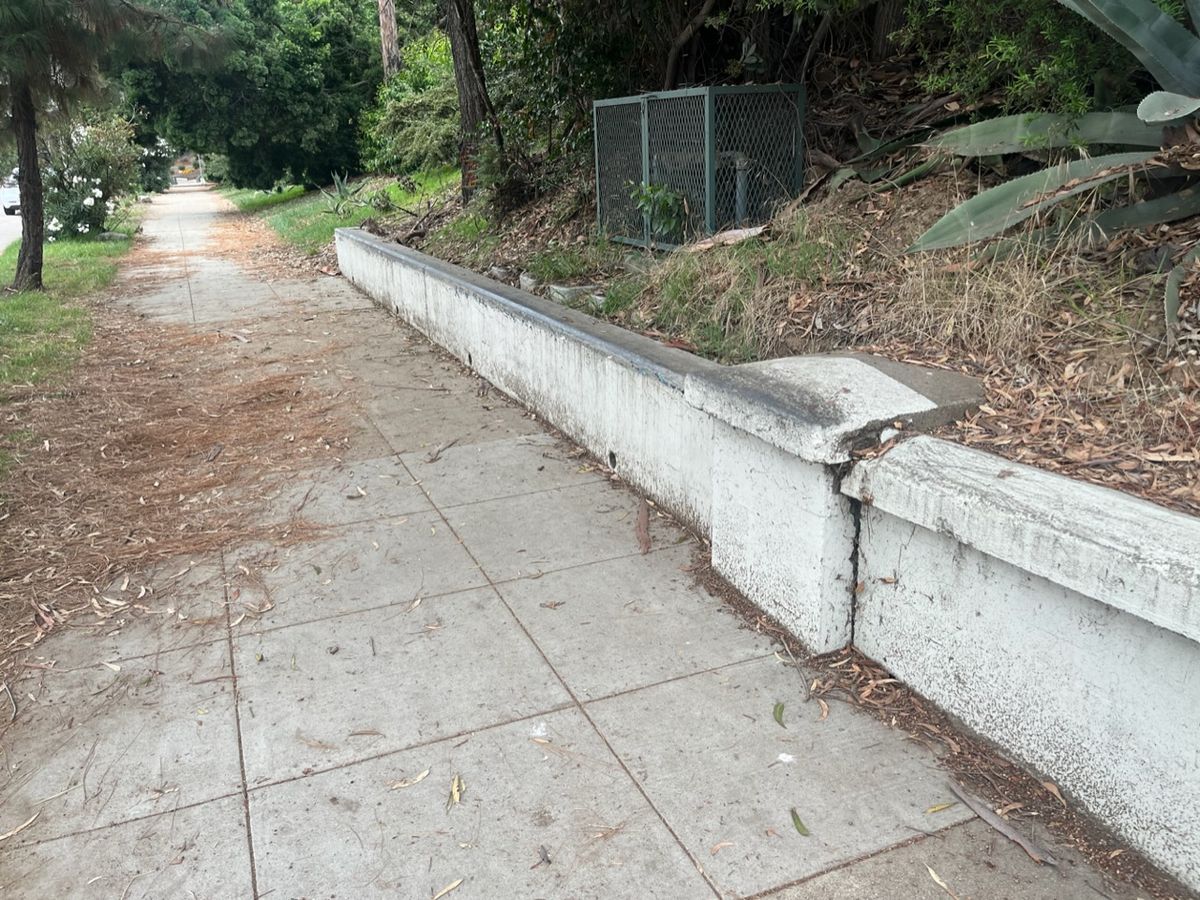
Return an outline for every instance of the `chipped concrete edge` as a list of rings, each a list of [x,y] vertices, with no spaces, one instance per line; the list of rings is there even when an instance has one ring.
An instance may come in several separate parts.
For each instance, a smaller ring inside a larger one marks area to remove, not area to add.
[[[987,555],[1200,643],[1200,519],[1106,488],[1082,482],[933,437],[917,435],[878,458],[856,464],[842,484],[843,493],[903,520],[952,538]]]
[[[1200,887],[1200,836],[1177,841],[1162,813],[1180,799],[1200,807],[1200,761],[1187,748],[1200,745],[1200,723],[1179,704],[1200,677],[1197,521],[1105,488],[1085,484],[933,438],[916,435],[877,459],[850,463],[852,449],[888,438],[892,427],[931,427],[967,411],[979,395],[975,383],[872,357],[841,354],[723,367],[357,230],[340,230],[337,239],[341,269],[359,288],[610,465],[626,480],[709,538],[715,570],[818,654],[852,642],[934,702],[1059,785],[1141,851],[1192,887]],[[1142,646],[1164,659],[1164,673],[1138,655]]]

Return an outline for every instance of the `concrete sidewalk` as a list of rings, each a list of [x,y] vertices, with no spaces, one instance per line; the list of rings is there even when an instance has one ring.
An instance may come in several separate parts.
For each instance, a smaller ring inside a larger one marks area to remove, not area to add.
[[[702,589],[687,572],[696,550],[685,533],[652,517],[652,552],[642,555],[635,531],[638,500],[529,417],[383,314],[342,280],[269,279],[213,248],[224,204],[210,192],[174,192],[155,202],[144,230],[164,256],[151,288],[128,300],[148,316],[208,330],[237,327],[248,355],[312,346],[314,381],[353,391],[345,413],[355,431],[347,459],[269,485],[275,518],[293,512],[327,528],[318,539],[288,547],[232,546],[218,556],[188,559],[157,577],[176,579],[170,613],[61,635],[42,649],[54,666],[21,686],[22,716],[2,738],[6,770],[0,781],[0,835],[29,824],[0,843],[0,897],[256,897],[655,898],[1083,898],[1132,896],[1060,848],[1058,869],[1039,866],[957,803],[934,756],[901,733],[846,705],[805,703],[806,674]]]

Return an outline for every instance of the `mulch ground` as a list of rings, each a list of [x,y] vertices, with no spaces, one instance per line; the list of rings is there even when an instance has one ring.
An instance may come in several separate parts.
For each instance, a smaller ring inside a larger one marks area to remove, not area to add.
[[[0,683],[7,685],[20,673],[23,654],[76,616],[103,620],[117,613],[149,612],[158,599],[116,589],[168,560],[211,552],[231,541],[262,539],[277,542],[301,539],[302,522],[257,523],[254,488],[270,476],[297,471],[344,452],[349,437],[338,408],[345,401],[311,385],[303,373],[312,367],[288,364],[287,356],[250,356],[239,352],[231,334],[149,322],[100,298],[89,304],[95,337],[72,372],[56,384],[15,388],[4,403],[5,449],[15,459],[0,499]],[[162,254],[141,245],[123,263],[124,279],[116,290],[147,290],[162,282]]]

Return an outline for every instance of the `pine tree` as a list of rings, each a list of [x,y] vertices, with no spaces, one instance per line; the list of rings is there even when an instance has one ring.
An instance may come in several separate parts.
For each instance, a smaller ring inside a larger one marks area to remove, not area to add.
[[[92,95],[100,88],[100,64],[117,43],[126,43],[130,26],[148,25],[156,14],[124,0],[4,0],[0,5],[0,103],[7,112],[7,124],[16,143],[22,226],[22,238],[13,286],[17,291],[42,288],[44,225],[44,196],[37,149],[39,120],[48,109],[61,109],[74,100]]]

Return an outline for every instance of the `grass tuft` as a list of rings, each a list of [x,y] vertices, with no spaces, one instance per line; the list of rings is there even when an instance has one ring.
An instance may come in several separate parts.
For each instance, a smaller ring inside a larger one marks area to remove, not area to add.
[[[409,190],[394,178],[373,178],[355,183],[363,186],[355,198],[362,202],[349,204],[338,214],[333,213],[329,199],[320,191],[304,192],[302,188],[294,187],[282,192],[270,194],[224,188],[221,192],[244,212],[258,213],[285,242],[310,255],[318,253],[329,245],[337,228],[360,226],[367,218],[380,216],[382,212],[366,202],[373,194],[391,208],[410,207],[446,189],[459,178],[457,170],[447,168],[414,176],[415,189]]]
[[[132,242],[100,242],[79,239],[58,241],[45,247],[44,290],[0,294],[0,400],[13,385],[37,384],[61,374],[72,365],[91,337],[91,318],[86,309],[70,302],[106,287],[116,275],[118,258],[128,250]],[[20,243],[14,243],[0,255],[0,283],[11,283]]]

